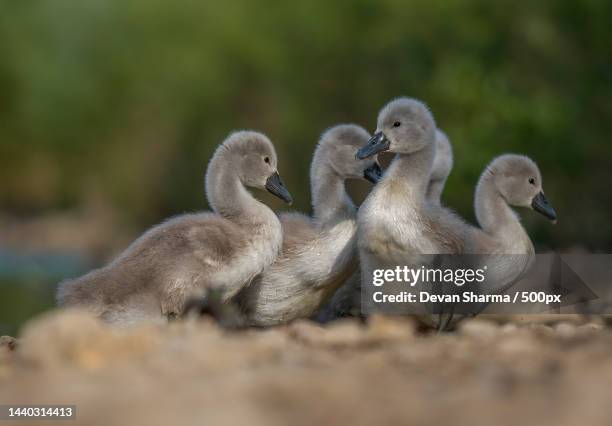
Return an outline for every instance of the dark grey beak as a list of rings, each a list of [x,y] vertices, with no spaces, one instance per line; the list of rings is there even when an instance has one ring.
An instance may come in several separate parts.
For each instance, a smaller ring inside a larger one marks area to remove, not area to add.
[[[557,221],[557,215],[555,211],[548,201],[543,192],[539,192],[533,199],[531,205],[533,209],[546,217],[552,221]]]
[[[293,200],[289,192],[282,181],[279,174],[276,172],[267,179],[265,187],[267,191],[280,198],[287,203],[291,204]]]
[[[382,131],[376,133],[368,142],[368,144],[360,149],[359,150],[356,155],[356,159],[365,159],[370,157],[380,152],[388,150],[390,147],[390,141],[386,137]]]
[[[374,164],[364,170],[364,178],[370,182],[374,184],[378,183],[382,177],[383,175],[383,171],[379,164],[375,162]]]

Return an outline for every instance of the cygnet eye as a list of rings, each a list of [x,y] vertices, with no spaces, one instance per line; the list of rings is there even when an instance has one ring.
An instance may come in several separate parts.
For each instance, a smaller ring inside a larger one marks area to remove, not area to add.
[[[399,127],[401,124],[401,122],[397,121],[393,123],[393,127]]]
[[[264,159],[264,162],[268,164],[270,163],[270,158],[266,156]]]
[[[530,177],[529,182],[531,185],[535,185],[535,179],[533,178],[531,178]]]

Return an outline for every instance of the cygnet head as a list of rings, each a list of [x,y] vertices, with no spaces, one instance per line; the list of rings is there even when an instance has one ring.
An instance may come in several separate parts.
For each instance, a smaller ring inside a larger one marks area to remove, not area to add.
[[[432,181],[444,181],[448,178],[453,166],[453,153],[451,144],[446,134],[442,130],[438,129],[436,131],[436,153],[430,179]]]
[[[521,207],[527,207],[532,209],[543,215],[552,221],[556,221],[557,216],[555,211],[544,195],[541,175],[538,167],[533,160],[525,156],[513,154],[507,154],[498,157],[492,161],[483,174],[483,178],[487,178],[492,180],[494,186],[509,205]]]
[[[377,122],[377,130],[369,142],[358,151],[357,158],[363,159],[384,151],[402,154],[410,154],[421,150],[435,141],[436,127],[433,116],[425,104],[415,99],[409,98],[399,98],[390,102],[380,111]]]
[[[273,145],[269,139],[261,133],[253,131],[239,131],[230,134],[217,150],[207,171],[207,186],[214,183],[213,175],[220,172],[219,168],[231,168],[239,178],[243,185],[254,188],[264,189],[288,203],[292,203],[292,198],[280,177],[277,170],[277,156]],[[222,157],[225,161],[216,161]]]
[[[330,168],[339,176],[343,178],[348,178],[365,179],[375,184],[382,178],[382,170],[377,160],[377,156],[374,155],[366,159],[356,159],[355,152],[367,143],[370,138],[370,134],[366,130],[359,126],[351,124],[342,124],[333,127],[324,132],[319,142],[313,162],[313,167],[315,162],[325,161]]]

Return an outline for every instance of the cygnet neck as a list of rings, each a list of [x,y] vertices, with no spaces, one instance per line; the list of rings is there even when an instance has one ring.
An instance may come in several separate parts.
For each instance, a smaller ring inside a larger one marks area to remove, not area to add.
[[[345,178],[337,173],[329,163],[316,154],[311,167],[311,190],[314,220],[321,226],[330,226],[345,218],[355,217],[356,209],[345,188]]]
[[[271,216],[275,216],[271,209],[253,197],[241,181],[235,167],[232,167],[231,155],[227,153],[219,153],[219,157],[214,159],[209,168],[206,179],[206,184],[208,200],[210,206],[215,212],[224,217],[240,223],[259,223],[268,220]]]
[[[431,143],[426,145],[421,149],[410,154],[398,153],[385,174],[391,179],[395,181],[401,180],[406,188],[405,196],[409,198],[413,205],[421,206],[425,201],[427,189],[433,166],[433,162],[435,157],[435,144]]]
[[[492,236],[498,236],[510,232],[514,232],[518,230],[524,233],[518,217],[495,186],[493,174],[485,172],[478,184],[475,193],[475,212],[478,223],[484,232]]]
[[[426,200],[433,205],[441,205],[441,196],[445,185],[446,179],[437,179],[435,180],[431,180],[428,184],[426,194]]]

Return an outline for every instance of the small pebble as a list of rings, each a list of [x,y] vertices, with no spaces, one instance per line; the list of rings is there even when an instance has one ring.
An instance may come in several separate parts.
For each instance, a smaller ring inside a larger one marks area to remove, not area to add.
[[[591,322],[593,323],[588,323],[577,327],[578,332],[583,333],[589,333],[598,332],[604,329],[604,326],[601,324]]]
[[[493,338],[500,330],[499,326],[495,323],[491,321],[479,319],[471,319],[463,322],[459,324],[458,330],[460,334],[465,336],[472,337],[488,339]]]
[[[401,317],[392,317],[380,315],[373,315],[368,318],[367,329],[367,334],[370,339],[378,342],[395,341],[401,341],[414,338],[416,328],[416,324],[411,318]]]
[[[556,324],[554,327],[555,332],[561,337],[564,338],[571,338],[575,336],[576,336],[576,326],[570,323],[564,322],[563,322]]]
[[[500,327],[500,332],[503,334],[511,334],[516,332],[519,328],[517,324],[513,323],[506,323]]]
[[[5,348],[10,351],[16,350],[15,349],[17,345],[17,341],[18,340],[13,337],[9,336],[4,335],[6,336],[0,336],[0,348]]]
[[[323,327],[311,321],[304,320],[296,322],[290,325],[290,332],[292,337],[305,343],[315,346],[340,348],[345,347],[355,346],[366,342],[364,328],[355,320],[346,319],[333,322],[328,325]]]

